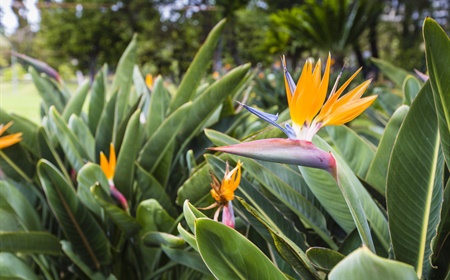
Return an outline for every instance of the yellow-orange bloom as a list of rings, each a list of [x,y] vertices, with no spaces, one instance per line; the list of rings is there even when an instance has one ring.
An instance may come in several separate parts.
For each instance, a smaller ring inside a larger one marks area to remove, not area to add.
[[[341,97],[342,94],[361,69],[359,69],[336,91],[340,74],[328,98],[324,104],[326,98],[329,81],[331,58],[329,54],[323,77],[321,77],[321,61],[319,60],[313,70],[313,65],[311,61],[306,61],[299,79],[296,86],[286,67],[285,58],[282,59],[285,77],[285,84],[287,97],[294,131],[297,139],[308,140],[310,141],[321,127],[329,125],[341,125],[352,120],[358,116],[373,103],[377,96],[372,96],[361,98],[371,81],[367,80]]]
[[[211,190],[211,194],[217,203],[221,205],[226,205],[230,201],[234,199],[234,192],[238,187],[240,183],[241,175],[241,169],[242,163],[239,161],[236,166],[233,170],[229,171],[229,166],[227,161],[225,176],[220,183],[213,175],[211,175],[213,180],[211,184],[212,189]]]
[[[113,178],[115,173],[116,163],[116,156],[114,148],[114,146],[111,142],[110,147],[109,160],[108,160],[103,152],[100,153],[100,166],[108,180],[109,181],[111,182]]]
[[[147,74],[145,80],[145,82],[148,88],[151,89],[153,88],[153,82],[154,84],[153,77],[151,74]]]
[[[22,133],[16,133],[1,137],[0,138],[0,149],[2,149],[13,145],[21,141],[22,139]],[[6,124],[7,125],[0,124],[0,137],[13,123],[12,121]]]

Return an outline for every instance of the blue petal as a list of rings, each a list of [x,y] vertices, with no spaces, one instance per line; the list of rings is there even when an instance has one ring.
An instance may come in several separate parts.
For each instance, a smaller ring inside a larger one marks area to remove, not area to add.
[[[292,77],[288,71],[286,66],[285,63],[285,59],[283,55],[282,64],[283,68],[288,85],[292,96],[293,95],[294,95],[296,88],[295,82],[294,81]]]
[[[286,124],[286,128],[284,128],[276,122],[278,118],[278,114],[275,115],[263,112],[256,109],[248,106],[245,104],[238,102],[241,105],[251,113],[255,115],[261,119],[273,125],[278,128],[282,131],[291,139],[296,139],[296,136],[294,131],[290,125]]]

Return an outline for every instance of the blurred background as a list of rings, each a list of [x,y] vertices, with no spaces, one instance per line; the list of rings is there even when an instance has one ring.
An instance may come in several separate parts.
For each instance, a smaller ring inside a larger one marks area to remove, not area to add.
[[[360,0],[308,0],[302,1],[280,0],[132,0],[124,1],[96,0],[45,1],[27,0],[2,0],[0,7],[1,22],[0,29],[0,60],[2,88],[1,107],[7,107],[18,102],[13,93],[20,90],[17,81],[27,82],[26,70],[17,64],[10,53],[14,51],[42,60],[57,70],[66,82],[77,84],[83,79],[92,78],[102,65],[107,63],[112,73],[119,58],[134,34],[138,34],[138,63],[143,74],[161,75],[172,83],[177,84],[212,27],[222,18],[228,18],[228,24],[217,49],[211,72],[220,75],[235,66],[248,62],[261,69],[261,76],[280,68],[280,55],[286,55],[291,70],[307,57],[325,57],[331,51],[335,68],[364,66],[364,76],[376,75],[376,69],[371,64],[369,57],[377,57],[391,62],[395,65],[410,71],[414,69],[425,71],[424,51],[421,30],[424,17],[431,16],[448,32],[450,28],[450,5],[448,0],[386,0],[382,1]]]

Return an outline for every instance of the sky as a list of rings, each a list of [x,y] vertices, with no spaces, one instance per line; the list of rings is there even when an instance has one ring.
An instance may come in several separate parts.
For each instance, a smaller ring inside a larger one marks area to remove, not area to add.
[[[18,22],[16,17],[11,8],[12,0],[0,0],[0,6],[3,13],[1,17],[1,22],[4,27],[5,25],[5,30],[6,34],[12,34],[18,26]],[[24,0],[25,5],[27,9],[27,15],[28,21],[31,27],[34,31],[38,29],[38,25],[40,17],[39,12],[35,5],[38,0]]]

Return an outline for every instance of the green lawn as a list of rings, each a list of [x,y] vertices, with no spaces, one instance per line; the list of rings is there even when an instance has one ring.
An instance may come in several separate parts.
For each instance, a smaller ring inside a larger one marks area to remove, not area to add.
[[[41,122],[40,121],[40,105],[41,99],[33,83],[30,81],[22,82],[24,81],[17,82],[17,84],[13,84],[12,82],[8,82],[0,81],[0,107],[4,110],[9,113],[14,113],[20,115],[29,119],[37,123]],[[2,123],[1,119],[0,123]]]
[[[41,98],[37,90],[32,81],[20,81],[15,84],[9,81],[5,82],[0,80],[0,108],[4,110],[9,113],[17,114],[29,119],[36,123],[40,123],[40,110]],[[76,84],[68,84],[67,86],[71,92],[75,92]],[[1,119],[0,123],[4,123]]]

